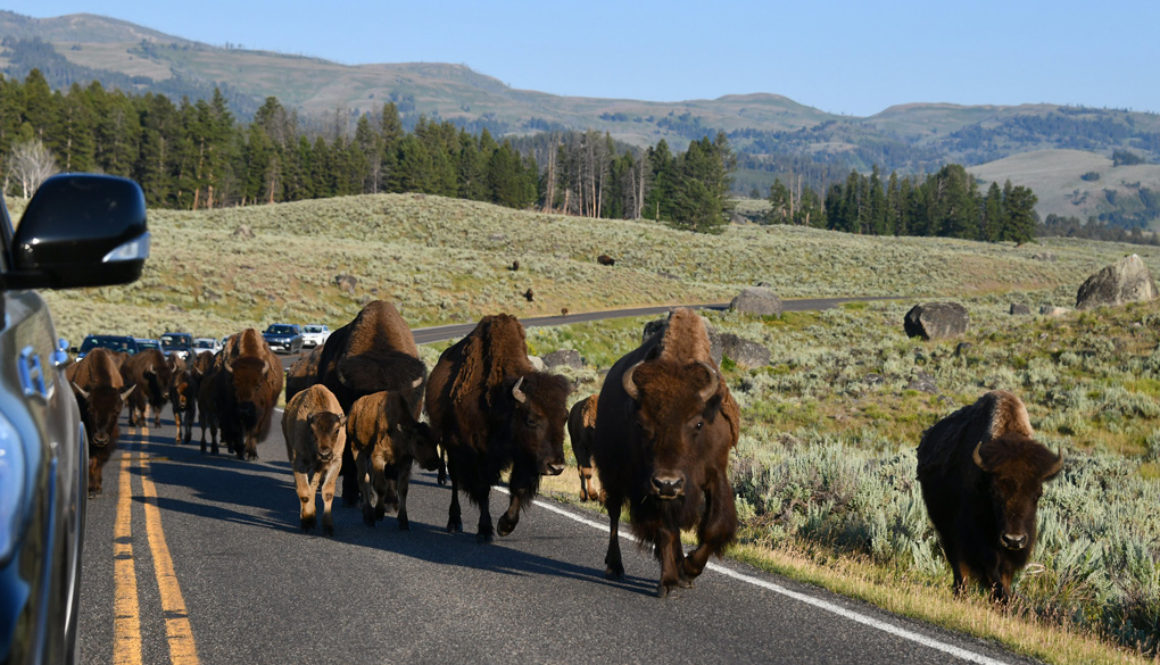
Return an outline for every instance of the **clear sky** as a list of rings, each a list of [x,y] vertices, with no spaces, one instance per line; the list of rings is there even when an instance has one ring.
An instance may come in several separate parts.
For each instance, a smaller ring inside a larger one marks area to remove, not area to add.
[[[347,64],[414,62],[457,62],[518,88],[563,95],[673,101],[757,92],[776,93],[829,112],[866,117],[898,103],[929,102],[1003,105],[1044,102],[1160,112],[1160,0],[1049,1],[1003,0],[912,1],[736,0],[697,3],[680,0],[559,1],[541,0],[428,2],[384,0],[349,1],[151,0],[8,0],[0,8],[39,18],[82,12],[103,14],[191,40],[319,57]]]

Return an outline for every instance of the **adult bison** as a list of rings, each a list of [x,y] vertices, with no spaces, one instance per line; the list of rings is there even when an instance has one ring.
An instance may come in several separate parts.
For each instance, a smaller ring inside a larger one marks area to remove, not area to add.
[[[569,383],[561,376],[535,371],[527,356],[524,328],[514,316],[503,314],[484,317],[468,335],[443,353],[430,375],[426,403],[431,425],[448,455],[448,470],[453,485],[447,530],[462,531],[459,491],[462,487],[480,511],[477,540],[490,543],[494,535],[488,500],[491,486],[499,482],[501,472],[510,467],[510,504],[498,521],[498,535],[505,536],[517,526],[520,509],[529,505],[537,491],[541,474],[559,475],[564,469],[563,440]]]
[[[674,586],[689,586],[705,567],[710,554],[719,554],[734,538],[737,525],[733,494],[727,475],[729,451],[739,439],[740,411],[711,358],[709,337],[700,316],[688,308],[672,311],[665,327],[615,363],[606,378],[598,400],[593,452],[610,520],[610,539],[605,559],[607,577],[620,578],[624,573],[618,536],[620,514],[625,500],[629,503],[631,527],[644,543],[652,546],[662,568],[657,593],[663,598]],[[695,528],[699,544],[687,557],[681,549],[680,530]]]
[[[274,407],[282,390],[284,374],[281,363],[257,330],[249,328],[230,337],[216,361],[210,392],[216,404],[216,415],[221,432],[221,437],[231,452],[243,459],[257,459],[257,443],[268,435]]]
[[[1037,538],[1036,514],[1043,483],[1052,479],[1062,468],[1062,454],[1055,454],[1034,439],[1026,410],[1020,399],[1008,391],[994,391],[984,394],[978,401],[951,414],[923,433],[917,452],[917,473],[926,506],[953,574],[953,589],[957,594],[963,592],[966,578],[971,577],[997,601],[1009,599],[1013,574],[1026,565]]]
[[[113,353],[103,348],[95,348],[88,354],[70,371],[72,388],[77,397],[88,440],[88,490],[91,496],[102,492],[102,470],[115,448],[119,434],[118,420],[126,399],[137,387],[131,385],[126,388]]]
[[[440,461],[433,432],[427,424],[418,421],[400,393],[381,391],[359,398],[354,404],[347,419],[347,438],[355,463],[356,476],[361,489],[364,523],[371,527],[386,514],[388,506],[396,511],[399,530],[409,530],[409,522],[406,503],[413,462],[417,462],[426,470],[437,470]]]
[[[349,414],[354,403],[360,397],[382,391],[398,393],[415,420],[420,419],[424,383],[427,377],[426,367],[420,359],[411,331],[395,307],[389,302],[377,300],[367,304],[351,322],[334,331],[326,341],[319,359],[317,381],[333,392],[345,412]],[[342,495],[345,504],[352,505],[357,501],[359,489],[352,452],[349,445],[344,452],[342,474]]]
[[[128,421],[131,426],[145,425],[148,409],[152,409],[154,426],[160,428],[161,411],[169,396],[173,369],[162,352],[157,349],[147,349],[128,357],[121,368],[125,385],[134,385],[138,388],[128,397],[129,416]]]
[[[598,494],[592,484],[593,472],[591,458],[592,445],[595,429],[598,399],[598,395],[592,395],[575,403],[569,413],[567,425],[573,453],[576,458],[580,484],[580,501],[598,500]]]

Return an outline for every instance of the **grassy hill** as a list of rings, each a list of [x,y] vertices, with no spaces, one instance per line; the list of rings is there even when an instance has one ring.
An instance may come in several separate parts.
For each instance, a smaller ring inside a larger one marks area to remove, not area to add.
[[[170,329],[215,336],[276,321],[346,324],[369,298],[392,299],[412,326],[471,321],[502,310],[521,316],[631,306],[728,300],[746,285],[764,281],[782,296],[895,296],[894,300],[764,318],[726,312],[706,314],[711,326],[767,346],[772,365],[751,369],[724,362],[725,377],[742,410],[743,433],[730,465],[742,528],[736,554],[763,567],[956,630],[998,641],[1022,654],[1053,663],[1136,663],[1160,645],[1160,536],[1154,528],[1160,486],[1160,302],[1054,316],[1010,316],[1010,303],[1070,306],[1084,278],[1127,253],[1137,250],[1155,275],[1160,269],[1160,249],[1055,238],[1021,247],[933,238],[874,238],[792,227],[732,226],[719,236],[696,235],[645,222],[595,220],[515,211],[484,204],[417,195],[369,195],[349,198],[199,212],[150,211],[153,254],[140,281],[130,286],[48,293],[61,334],[76,341],[87,331],[155,335]],[[1044,570],[1018,577],[1019,601],[1004,611],[973,595],[956,599],[914,479],[914,448],[924,428],[996,387],[1022,395],[1039,438],[1068,456],[1064,473],[1046,488],[1040,510],[1041,537],[1034,559]],[[536,355],[567,347],[581,352],[586,367],[568,371],[576,400],[599,390],[601,373],[639,342],[644,318],[530,329],[528,345]],[[962,301],[970,310],[971,329],[959,339],[923,343],[902,334],[903,315],[915,303],[938,299]],[[574,474],[546,480],[545,491],[561,499],[576,495]],[[357,277],[354,293],[340,290],[333,282],[338,273]],[[445,344],[422,347],[429,366]],[[612,268],[595,263],[602,252],[618,259]],[[530,285],[537,298],[530,304],[519,295]],[[10,211],[18,215],[23,203],[9,200]]]
[[[1160,192],[1160,165],[1150,164],[1115,166],[1109,157],[1095,153],[1073,150],[1047,150],[1024,153],[969,168],[969,172],[982,180],[1002,183],[1007,180],[1030,187],[1039,199],[1036,209],[1042,218],[1052,214],[1084,220],[1117,210],[1133,211],[1143,209],[1139,197],[1141,187]]]

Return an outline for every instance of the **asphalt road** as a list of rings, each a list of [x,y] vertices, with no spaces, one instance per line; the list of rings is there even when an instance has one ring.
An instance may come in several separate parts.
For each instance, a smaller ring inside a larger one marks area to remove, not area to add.
[[[514,533],[487,546],[475,543],[476,510],[464,501],[465,534],[445,532],[450,489],[436,485],[432,474],[416,471],[408,506],[412,531],[400,532],[392,515],[372,529],[361,522],[361,512],[335,499],[335,537],[300,532],[296,497],[279,427],[274,427],[256,462],[202,455],[197,444],[176,446],[171,420],[158,430],[123,429],[120,449],[105,468],[105,493],[88,504],[79,633],[82,662],[87,663],[473,663],[873,663],[1024,662],[994,646],[911,621],[729,561],[718,562],[690,589],[678,590],[664,601],[654,596],[660,569],[651,556],[625,542],[626,579],[612,582],[602,577],[608,525],[604,516],[542,500],[524,515]],[[503,511],[507,497],[496,490],[492,498],[493,516]]]

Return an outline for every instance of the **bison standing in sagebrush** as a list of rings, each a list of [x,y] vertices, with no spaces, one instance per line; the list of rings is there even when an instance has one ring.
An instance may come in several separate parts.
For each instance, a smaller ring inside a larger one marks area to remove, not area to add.
[[[1026,409],[1017,396],[1007,391],[991,391],[974,403],[944,418],[924,433],[917,451],[917,472],[926,506],[953,574],[954,592],[962,593],[967,578],[973,578],[998,601],[1009,599],[1014,573],[1026,566],[1037,539],[1036,513],[1044,483],[1057,475],[1062,467],[1063,457],[1034,440]]]
[[[300,526],[305,531],[311,530],[316,522],[315,494],[321,489],[324,508],[323,531],[325,535],[333,535],[332,503],[346,442],[346,418],[335,396],[324,386],[315,384],[297,393],[287,404],[281,422],[300,506]]]
[[[711,357],[708,333],[700,316],[688,308],[672,311],[665,327],[615,363],[606,378],[598,402],[593,454],[610,518],[610,538],[605,558],[607,577],[624,577],[618,534],[622,506],[628,501],[631,526],[644,545],[651,545],[662,569],[657,594],[663,598],[675,586],[689,586],[705,567],[711,554],[720,554],[735,536],[737,521],[733,494],[727,474],[729,452],[739,439],[740,411]],[[681,546],[680,531],[695,528],[699,545],[686,556]]]
[[[480,511],[476,540],[489,543],[493,538],[493,525],[489,509],[490,486],[498,483],[502,472],[509,467],[510,504],[498,521],[498,534],[506,537],[517,525],[521,508],[530,504],[538,489],[541,474],[557,475],[564,470],[563,437],[567,414],[566,399],[571,387],[563,377],[535,370],[528,358],[523,325],[513,316],[502,314],[483,318],[467,336],[443,352],[430,377],[426,400],[431,425],[448,455],[448,470],[453,485],[447,530],[462,531],[459,491],[462,487]]]

